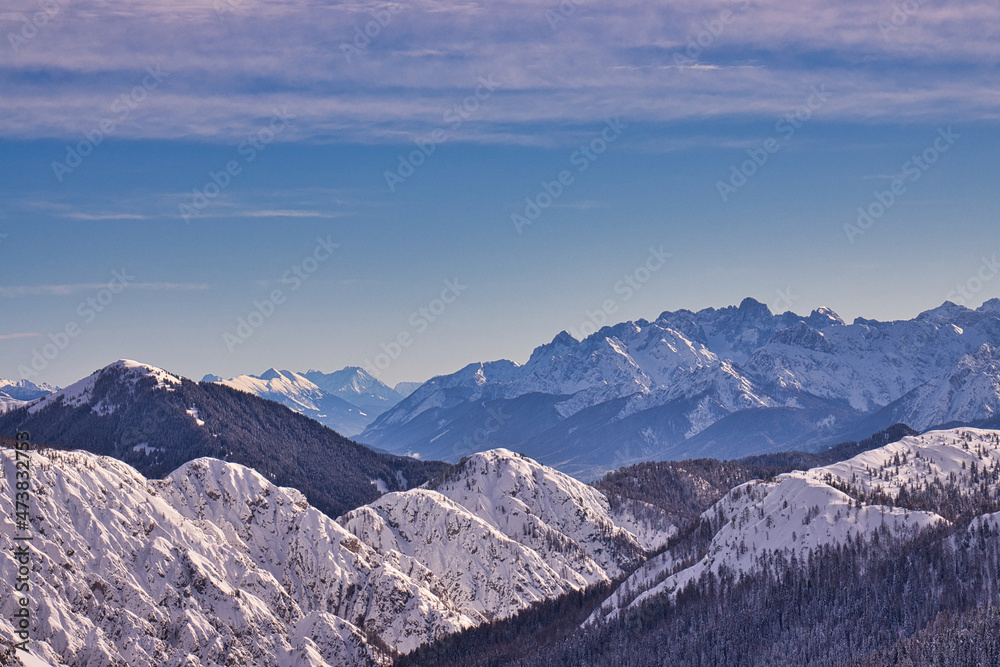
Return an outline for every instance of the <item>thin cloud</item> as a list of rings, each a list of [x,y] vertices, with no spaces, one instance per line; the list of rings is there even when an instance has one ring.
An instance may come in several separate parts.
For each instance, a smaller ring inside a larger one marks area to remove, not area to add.
[[[257,210],[253,211],[245,211],[231,214],[235,217],[268,218],[276,217],[299,218],[330,218],[339,217],[343,214],[334,214],[303,210]]]
[[[831,120],[868,122],[992,120],[1000,106],[1000,5],[986,0],[922,4],[901,22],[887,3],[767,0],[575,1],[573,14],[554,26],[545,15],[559,8],[556,2],[504,0],[488,3],[443,3],[438,0],[411,0],[360,49],[353,40],[383,4],[366,2],[238,2],[134,0],[125,11],[106,0],[74,0],[54,24],[43,27],[0,67],[0,136],[15,138],[57,137],[75,143],[109,117],[114,101],[143,82],[147,67],[163,66],[164,78],[114,130],[114,138],[195,139],[234,145],[266,126],[275,109],[285,107],[295,119],[276,141],[339,143],[406,143],[444,126],[449,140],[498,144],[571,143],[574,138],[564,127],[597,121],[616,112],[637,123],[666,124],[689,119],[769,118],[799,103],[820,72],[834,94],[823,115]],[[458,127],[443,121],[444,115],[475,93],[483,76],[502,82]],[[8,10],[13,17],[37,11],[36,0],[13,0]],[[138,218],[77,216],[80,220]],[[105,37],[128,32],[129,41]]]
[[[29,332],[25,332],[23,333],[0,334],[0,340],[7,340],[24,338],[37,337],[42,335],[41,333]]]
[[[0,298],[13,298],[47,296],[64,296],[99,290],[107,287],[109,283],[77,283],[71,284],[24,286],[0,286]],[[127,283],[127,290],[175,291],[201,291],[209,288],[209,284],[201,283],[145,282],[147,283]]]
[[[66,218],[90,221],[132,220],[147,220],[149,216],[130,213],[115,213],[93,214],[78,212],[65,214]]]

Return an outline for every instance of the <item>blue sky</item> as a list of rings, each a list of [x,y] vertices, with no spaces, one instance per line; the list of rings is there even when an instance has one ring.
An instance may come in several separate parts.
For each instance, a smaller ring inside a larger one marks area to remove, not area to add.
[[[15,0],[0,14],[0,377],[17,378],[35,362],[36,379],[64,385],[122,356],[195,377],[371,364],[389,384],[453,371],[469,362],[505,357],[518,361],[563,329],[585,335],[597,322],[654,317],[663,310],[731,305],[750,295],[781,311],[831,306],[844,317],[909,318],[950,298],[974,306],[1000,294],[994,268],[1000,197],[995,178],[1000,100],[1000,9],[991,3],[848,2],[531,2],[295,3],[230,0],[39,3]],[[859,208],[876,214],[858,227]]]

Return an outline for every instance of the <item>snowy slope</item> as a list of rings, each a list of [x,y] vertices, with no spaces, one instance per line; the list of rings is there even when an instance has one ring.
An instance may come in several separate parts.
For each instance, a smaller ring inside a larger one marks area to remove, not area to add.
[[[944,375],[933,379],[909,392],[886,408],[890,419],[906,423],[917,429],[922,429],[954,422],[975,422],[992,418],[1000,415],[1000,347],[985,342],[978,350],[963,357],[954,368]]]
[[[557,436],[552,446],[543,443],[548,437],[546,431],[575,418],[577,435],[586,435],[606,425],[628,419],[630,432],[637,437],[649,424],[634,416],[660,407],[671,412],[665,434],[658,423],[656,442],[666,447],[700,432],[719,419],[738,410],[770,407],[778,404],[730,362],[718,358],[708,348],[659,323],[639,322],[608,327],[580,342],[563,331],[550,343],[537,348],[524,366],[507,361],[473,364],[453,374],[432,379],[375,421],[358,437],[361,441],[399,453],[416,453],[423,457],[455,461],[465,455],[499,446],[516,447],[548,464],[562,466],[573,462],[555,451],[577,452],[570,459],[587,455],[588,447],[572,446],[567,437]],[[511,415],[496,424],[497,414]]]
[[[15,637],[14,628],[7,619],[0,619],[0,665],[9,665],[13,667],[58,667],[53,664],[39,658],[33,648],[29,643],[29,649],[27,653],[14,647],[13,641],[8,639]]]
[[[25,407],[0,414],[0,435],[13,436],[16,431],[29,431],[37,442],[70,449],[79,448],[122,460],[149,477],[160,478],[195,458],[210,457],[239,463],[254,468],[276,483],[300,489],[318,509],[334,517],[378,497],[380,490],[404,490],[420,484],[444,470],[446,465],[377,453],[280,404],[216,383],[191,381],[157,368],[121,359],[62,390]]]
[[[710,572],[753,572],[765,567],[770,557],[803,559],[821,546],[871,538],[878,531],[883,530],[905,536],[947,520],[932,512],[858,501],[878,493],[897,499],[902,488],[915,493],[936,480],[952,480],[969,494],[981,484],[976,471],[1000,469],[1000,432],[964,428],[909,437],[836,464],[782,475],[770,481],[753,481],[733,489],[701,517],[713,535],[706,549],[692,560],[690,552],[681,546],[647,562],[617,589],[587,621],[592,622],[611,617],[654,596],[670,594]]]
[[[209,459],[196,460],[160,482],[150,481],[119,461],[83,453],[35,452],[33,469],[38,489],[32,514],[36,548],[42,554],[33,578],[37,626],[33,642],[42,657],[52,663],[80,664],[85,656],[100,664],[161,665],[193,653],[203,664],[358,665],[374,660],[386,665],[385,657],[365,641],[362,629],[375,633],[397,649],[406,650],[439,634],[466,627],[471,623],[432,591],[442,585],[406,558],[383,558],[306,503],[298,491],[275,487],[250,469]],[[3,571],[12,572],[10,501],[7,484],[14,474],[10,450],[0,450],[5,482],[2,497]],[[2,578],[2,616],[13,613],[10,577]],[[402,573],[413,569],[424,581]]]
[[[536,552],[499,532],[496,528],[440,494],[432,491],[416,489],[406,492],[388,494],[371,504],[348,513],[339,520],[346,529],[380,553],[399,552],[420,562],[444,582],[447,596],[463,614],[479,623],[508,617],[533,603],[584,588],[589,582],[576,572],[564,568],[554,569]]]
[[[259,376],[245,375],[223,380],[216,380],[213,375],[211,381],[254,394],[262,398],[279,402],[295,411],[310,417],[348,437],[358,434],[374,419],[358,406],[328,392],[315,384],[303,375],[289,371],[279,371],[272,368]]]
[[[342,524],[366,544],[383,554],[397,551],[415,558],[447,583],[449,599],[455,601],[462,613],[479,622],[507,617],[535,602],[600,583],[606,583],[639,565],[647,550],[660,546],[677,530],[665,518],[640,520],[628,512],[612,515],[607,498],[591,487],[509,450],[498,449],[474,455],[452,470],[431,489],[419,489],[387,495],[338,519]]]
[[[118,389],[127,394],[134,394],[137,383],[148,378],[154,378],[156,388],[172,390],[174,386],[181,384],[181,379],[161,369],[134,361],[123,359],[105,367],[61,390],[43,397],[34,403],[28,410],[30,414],[35,414],[53,405],[60,404],[67,407],[79,407],[92,402],[95,388],[99,381],[112,382],[118,384]],[[92,409],[99,414],[106,415],[114,413],[125,399],[111,401],[101,400]]]
[[[581,574],[588,583],[612,579],[635,567],[642,559],[643,547],[635,535],[616,525],[607,498],[594,488],[533,460],[505,449],[496,449],[471,456],[450,472],[443,483],[435,485],[434,489],[479,516],[500,532],[535,549],[554,567],[567,568]],[[674,528],[667,523],[657,527],[667,534]],[[623,523],[635,520],[623,517]]]
[[[404,653],[443,635],[512,614],[532,604],[617,576],[638,564],[644,553],[637,538],[612,522],[606,498],[587,486],[508,451],[489,452],[455,471],[438,491],[425,489],[389,494],[334,521],[308,504],[300,491],[276,486],[248,467],[207,458],[191,461],[161,480],[149,480],[121,461],[86,453],[45,450],[33,452],[34,497],[31,522],[39,555],[33,576],[33,608],[39,622],[32,639],[39,656],[53,665],[127,664],[133,667],[178,663],[190,653],[200,664],[297,665],[388,665],[391,657],[378,646]],[[14,477],[13,452],[2,448],[3,483],[0,487],[0,570],[13,572],[11,482]],[[14,610],[10,576],[0,579],[0,616],[9,618]]]
[[[27,402],[13,398],[2,392],[0,392],[0,413],[19,408],[27,405]]]

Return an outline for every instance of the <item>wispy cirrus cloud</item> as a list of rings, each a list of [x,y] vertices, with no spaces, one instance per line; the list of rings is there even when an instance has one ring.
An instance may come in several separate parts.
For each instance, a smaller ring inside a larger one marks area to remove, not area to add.
[[[891,1],[677,0],[662,2],[575,0],[573,14],[552,25],[545,13],[558,11],[558,2],[533,0],[445,3],[434,0],[402,2],[386,23],[386,3],[321,1],[298,3],[245,0],[137,0],[124,9],[107,0],[75,0],[32,38],[0,58],[0,135],[10,137],[77,137],[113,112],[114,102],[140,82],[147,66],[160,66],[169,76],[116,130],[116,136],[139,138],[196,137],[211,141],[237,141],[262,125],[276,106],[286,106],[296,118],[281,141],[402,142],[445,123],[448,112],[476,91],[478,77],[495,76],[503,85],[453,132],[451,139],[490,143],[571,142],[574,126],[619,113],[638,123],[669,123],[687,119],[768,117],[784,111],[821,78],[835,94],[823,112],[828,118],[855,121],[997,119],[1000,102],[1000,6],[981,0],[926,3],[900,19]],[[38,8],[33,0],[14,0],[6,9],[8,31]],[[363,34],[377,15],[385,22],[370,37]],[[106,38],[128,32],[129,40]]]
[[[232,214],[235,217],[264,218],[332,218],[341,217],[343,213],[327,213],[316,211],[287,209],[289,210],[252,210],[242,211]]]
[[[94,291],[107,287],[107,283],[73,283],[69,284],[18,286],[0,286],[0,298],[12,298],[46,296],[65,296]],[[148,283],[128,283],[128,290],[174,291],[200,291],[208,289],[210,285],[203,283],[146,282]]]
[[[67,218],[86,221],[103,221],[126,220],[147,220],[148,216],[139,214],[129,213],[100,213],[94,214],[78,212],[73,212],[65,215]]]

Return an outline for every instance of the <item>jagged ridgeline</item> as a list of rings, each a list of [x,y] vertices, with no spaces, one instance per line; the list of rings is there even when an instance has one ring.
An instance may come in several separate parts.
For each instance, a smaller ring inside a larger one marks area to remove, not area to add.
[[[352,441],[326,427],[275,402],[219,384],[191,381],[149,366],[122,360],[32,405],[0,415],[0,435],[12,436],[18,430],[29,431],[35,443],[115,457],[151,478],[161,478],[183,464],[200,457],[211,457],[252,467],[275,484],[300,489],[312,505],[333,517],[378,498],[381,490],[404,490],[421,484],[448,467],[444,464],[379,453]]]
[[[554,665],[622,666],[669,665],[997,665],[1000,623],[995,610],[1000,604],[1000,432],[965,428],[911,435],[869,450],[859,448],[906,432],[899,426],[864,443],[848,444],[817,455],[824,464],[803,471],[795,461],[751,460],[742,463],[703,461],[640,465],[612,474],[599,485],[626,502],[641,497],[674,515],[695,515],[664,548],[632,573],[608,596],[568,596],[537,606],[519,616],[448,637],[400,659],[398,667],[445,664],[455,667]],[[751,465],[767,475],[735,486],[703,513],[697,506],[749,472]],[[705,492],[678,506],[675,489],[694,485]],[[642,492],[622,496],[634,481]],[[783,466],[791,472],[772,474]]]

